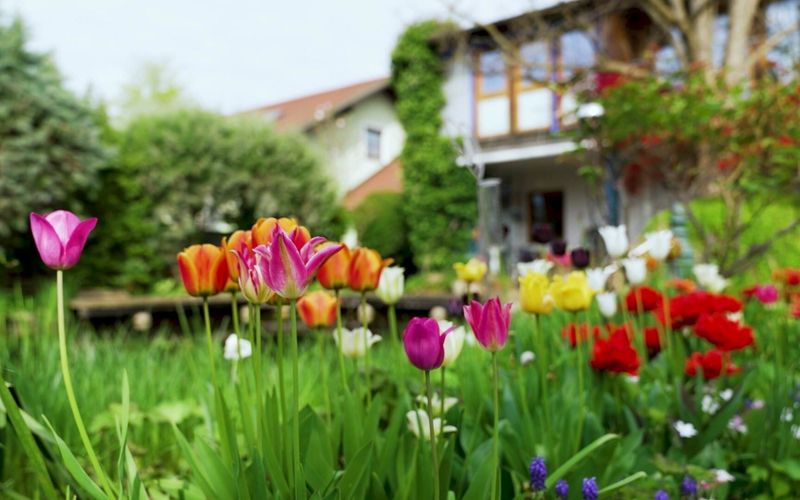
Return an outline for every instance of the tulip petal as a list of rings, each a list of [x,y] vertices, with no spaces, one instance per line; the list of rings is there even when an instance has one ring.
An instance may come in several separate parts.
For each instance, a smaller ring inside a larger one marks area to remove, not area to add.
[[[71,234],[80,223],[80,219],[73,213],[65,210],[57,210],[45,216],[45,218],[53,228],[58,236],[62,244],[67,242],[69,239]]]
[[[422,370],[430,370],[440,366],[444,357],[444,352],[443,345],[439,331],[438,323],[434,320],[430,318],[413,318],[409,323],[403,336],[404,349],[409,359],[413,365]]]
[[[325,242],[326,241],[325,237],[317,236],[312,238],[307,242],[300,248],[300,254],[304,262],[308,262],[309,258],[315,246]],[[292,241],[295,241],[292,237]]]
[[[40,215],[35,213],[30,213],[30,221],[32,233],[37,249],[43,262],[49,267],[57,269],[62,268],[63,246],[56,232],[48,220]]]
[[[343,248],[343,245],[337,244],[335,245],[330,245],[326,246],[319,251],[313,254],[306,264],[305,267],[309,277],[313,276],[316,271],[322,266],[328,258],[335,254]]]
[[[89,235],[95,227],[97,223],[97,218],[89,218],[78,223],[74,228],[65,246],[65,267],[73,267],[79,260]]]
[[[177,255],[177,261],[183,284],[188,294],[193,295],[197,295],[199,284],[199,274],[197,269],[191,259],[187,256],[185,252],[182,252]]]
[[[305,265],[297,248],[283,230],[277,229],[274,233],[271,245],[268,277],[270,287],[283,297],[290,299],[297,298],[303,293],[307,283],[307,275]]]

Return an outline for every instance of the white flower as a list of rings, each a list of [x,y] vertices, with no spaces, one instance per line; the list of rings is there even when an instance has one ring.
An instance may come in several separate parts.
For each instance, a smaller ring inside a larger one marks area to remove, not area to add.
[[[437,393],[432,393],[431,404],[434,416],[441,416],[442,402]],[[444,413],[454,406],[458,403],[458,399],[453,397],[444,397]],[[424,395],[417,395],[416,401],[425,407],[427,407],[427,397]]]
[[[738,432],[743,434],[747,432],[747,426],[741,416],[737,415],[732,417],[728,424],[728,428],[734,432]]]
[[[638,285],[644,282],[646,278],[647,272],[646,260],[644,258],[636,257],[624,259],[622,261],[625,271],[626,278],[631,285]]]
[[[693,271],[698,282],[704,289],[716,293],[720,292],[726,288],[728,284],[728,280],[722,277],[719,273],[719,267],[715,264],[698,264],[693,267]]]
[[[791,427],[791,431],[795,439],[796,439],[800,440],[800,426],[799,426],[796,425]]]
[[[645,242],[647,249],[647,251],[651,257],[659,261],[663,261],[669,254],[673,236],[672,231],[668,230],[661,230],[645,234]]]
[[[604,242],[608,254],[613,258],[618,258],[624,255],[627,251],[629,245],[625,225],[621,225],[617,226],[606,226],[599,228],[599,232]]]
[[[733,397],[734,393],[733,389],[727,388],[719,393],[720,398],[725,401],[729,401]]]
[[[626,379],[627,381],[634,384],[638,383],[640,379],[638,375],[630,375],[626,377]]]
[[[548,260],[542,259],[537,259],[532,262],[517,263],[517,270],[520,277],[522,277],[529,273],[537,273],[546,275],[552,268],[554,264]]]
[[[765,408],[765,402],[762,400],[753,400],[750,404],[750,409],[756,410]]]
[[[721,469],[712,469],[711,472],[714,473],[716,482],[721,483],[725,483],[733,481],[735,478],[730,473],[725,470]]]
[[[535,354],[531,351],[524,351],[520,356],[520,362],[522,366],[525,366],[531,363],[535,360]]]
[[[408,428],[417,438],[421,437],[426,440],[430,440],[430,424],[429,417],[426,411],[420,409],[407,412]],[[438,436],[443,432],[447,433],[457,431],[456,427],[449,425],[445,425],[442,429],[442,422],[441,418],[434,418],[433,421],[434,433]]]
[[[586,273],[589,287],[596,292],[599,292],[605,289],[606,283],[609,277],[618,269],[617,265],[613,264],[605,267],[599,267],[587,269]]]
[[[793,419],[793,412],[792,410],[788,408],[784,408],[781,413],[780,417],[782,421],[787,422],[791,422]]]
[[[445,353],[442,365],[444,367],[451,366],[459,356],[463,348],[466,334],[465,330],[463,326],[456,326],[447,336],[444,343],[444,349]],[[438,323],[440,332],[442,333],[453,327],[453,323],[443,320],[439,320]]]
[[[609,318],[613,317],[617,311],[617,297],[615,292],[605,292],[597,295],[596,298],[600,312],[604,317]]]
[[[368,329],[365,331],[363,327],[352,330],[346,329],[341,329],[341,339],[339,339],[336,330],[334,330],[334,339],[337,345],[345,356],[351,358],[361,358],[366,354],[366,350],[374,344],[381,340],[381,336],[375,335]]]
[[[403,295],[404,291],[404,268],[395,266],[384,268],[381,273],[379,283],[375,293],[385,304],[390,305],[396,304]]]
[[[252,346],[250,341],[240,338],[235,334],[230,334],[226,339],[224,345],[224,359],[229,360],[238,360],[247,358],[252,355]]]
[[[674,429],[678,432],[679,436],[683,438],[690,438],[696,436],[698,432],[694,425],[691,423],[684,422],[679,420],[673,424]]]
[[[716,412],[719,409],[720,405],[715,401],[713,397],[709,395],[703,396],[701,405],[702,409],[705,413],[712,414]]]

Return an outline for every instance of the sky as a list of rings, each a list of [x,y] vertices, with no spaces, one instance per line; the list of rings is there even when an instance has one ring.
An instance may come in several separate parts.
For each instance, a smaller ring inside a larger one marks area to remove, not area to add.
[[[82,95],[88,91],[113,105],[124,84],[133,80],[137,70],[147,63],[165,64],[191,98],[206,108],[225,113],[235,112],[364,80],[388,75],[390,54],[398,36],[408,23],[432,17],[455,17],[461,24],[468,25],[475,21],[485,22],[518,14],[547,0],[159,0],[0,0],[0,11],[6,23],[10,15],[20,15],[28,27],[31,48],[52,54],[69,88]]]

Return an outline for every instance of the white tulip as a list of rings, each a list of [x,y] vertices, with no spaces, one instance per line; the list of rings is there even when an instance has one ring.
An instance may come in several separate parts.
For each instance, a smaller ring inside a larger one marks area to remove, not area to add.
[[[444,349],[445,353],[442,365],[444,367],[451,366],[459,356],[462,350],[465,340],[466,333],[463,326],[458,326],[451,331],[447,336],[444,343]],[[443,320],[439,320],[438,323],[440,332],[444,332],[453,327],[453,323]]]
[[[673,235],[672,230],[661,230],[645,234],[646,243],[648,252],[651,257],[658,261],[663,261],[670,253]]]
[[[597,295],[596,298],[600,312],[604,317],[609,318],[613,317],[617,311],[617,297],[615,292],[605,292]]]
[[[417,438],[421,437],[426,440],[430,441],[430,422],[429,417],[426,411],[420,409],[407,412],[408,428]],[[454,432],[458,429],[451,425],[446,425],[442,427],[442,418],[433,418],[434,435],[438,436],[443,432],[445,433]]]
[[[230,334],[226,339],[224,345],[224,359],[236,361],[250,357],[252,354],[252,346],[250,341],[240,338],[235,334]]]
[[[520,278],[530,273],[547,274],[555,264],[545,259],[537,259],[530,262],[525,262],[517,263],[517,270]]]
[[[442,402],[437,393],[433,393],[431,399],[433,414],[435,416],[441,416],[442,408]],[[458,403],[458,398],[452,397],[444,397],[444,413],[447,413],[447,411]],[[417,402],[427,407],[427,397],[424,395],[418,395],[416,399]]]
[[[638,285],[644,282],[646,278],[647,272],[646,260],[643,258],[633,257],[631,258],[623,259],[622,263],[624,267],[627,280],[631,285]]]
[[[351,330],[342,328],[341,333],[341,340],[334,330],[334,341],[345,356],[351,358],[360,358],[364,356],[368,348],[381,340],[381,336],[375,335],[368,329],[361,328]]]
[[[531,363],[535,360],[535,354],[531,351],[524,351],[520,356],[520,362],[522,366],[525,366]]]
[[[596,292],[599,292],[605,289],[606,284],[610,276],[618,269],[617,265],[613,264],[605,267],[588,268],[586,272],[589,287]]]
[[[672,425],[678,433],[680,437],[685,438],[690,438],[695,436],[699,433],[692,423],[684,422],[679,420]]]
[[[599,228],[599,232],[604,242],[608,254],[613,258],[617,258],[621,257],[627,252],[629,244],[625,224],[617,226],[606,226]]]
[[[378,286],[375,293],[385,304],[390,305],[396,304],[403,295],[404,289],[404,268],[395,266],[384,268],[381,274]]]
[[[723,277],[719,274],[719,267],[715,264],[698,264],[693,267],[693,271],[698,282],[704,289],[716,293],[720,292],[726,288],[728,284],[728,280]]]

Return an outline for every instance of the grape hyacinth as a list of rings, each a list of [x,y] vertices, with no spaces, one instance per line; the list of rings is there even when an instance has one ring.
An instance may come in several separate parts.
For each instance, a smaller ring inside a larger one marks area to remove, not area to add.
[[[654,500],[669,500],[669,496],[667,492],[663,490],[658,490],[655,494],[654,496]]]
[[[544,491],[546,488],[547,468],[543,457],[535,457],[531,462],[529,468],[531,489],[536,492]]]
[[[599,489],[595,477],[591,477],[589,478],[584,478],[582,484],[582,492],[583,500],[597,500],[599,495]]]
[[[691,497],[697,495],[697,484],[696,480],[689,475],[685,475],[681,483],[681,491],[682,495]]]
[[[560,479],[556,484],[555,488],[555,492],[557,497],[562,500],[566,500],[568,496],[569,492],[569,485],[566,480]]]

